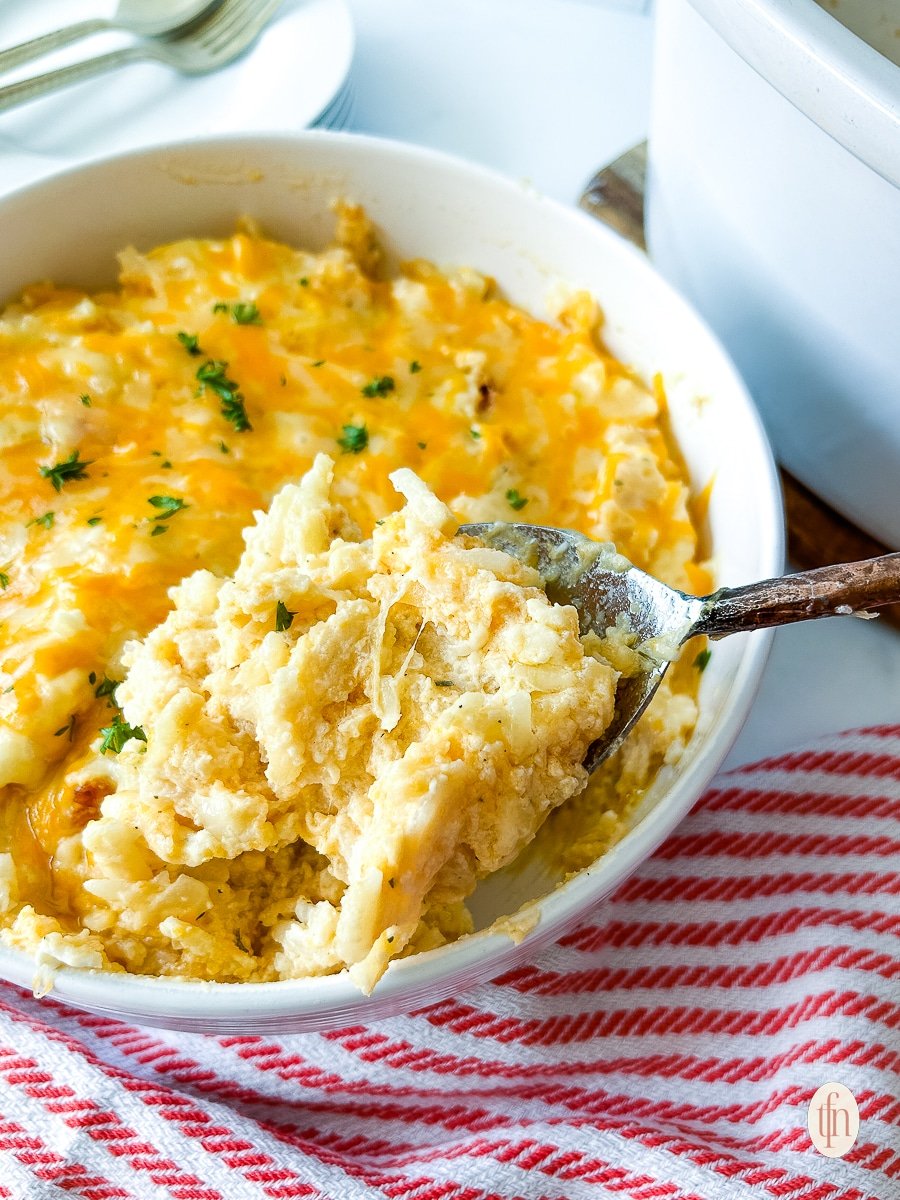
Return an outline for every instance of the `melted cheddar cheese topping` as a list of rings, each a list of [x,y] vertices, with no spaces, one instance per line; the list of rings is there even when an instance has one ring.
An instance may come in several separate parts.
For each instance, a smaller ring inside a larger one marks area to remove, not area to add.
[[[588,295],[570,295],[547,323],[508,303],[488,279],[467,268],[446,272],[416,261],[388,279],[379,272],[377,247],[362,212],[344,207],[335,246],[316,254],[276,243],[248,230],[225,240],[186,240],[143,253],[123,252],[119,288],[98,294],[47,284],[33,285],[0,316],[0,902],[5,940],[55,961],[77,964],[86,929],[84,833],[116,785],[116,751],[143,734],[126,723],[115,699],[124,646],[163,621],[173,605],[168,591],[200,567],[220,577],[233,572],[243,549],[242,533],[284,484],[297,481],[321,452],[336,458],[333,496],[365,537],[400,505],[388,475],[409,466],[460,521],[521,520],[572,528],[615,546],[634,563],[673,585],[701,592],[707,586],[683,471],[667,429],[662,387],[649,388],[606,352],[597,336],[599,312]],[[612,826],[664,760],[676,758],[695,721],[696,671],[674,671],[638,733],[585,793],[607,825],[585,824],[582,841],[593,852],[613,837]],[[236,905],[271,903],[279,887],[294,902],[318,868],[257,851],[231,868]],[[160,973],[204,975],[203,963],[140,949],[142,931],[101,930],[106,965]],[[412,950],[459,934],[466,922],[439,910]],[[210,978],[272,978],[271,958],[245,964],[206,972]]]

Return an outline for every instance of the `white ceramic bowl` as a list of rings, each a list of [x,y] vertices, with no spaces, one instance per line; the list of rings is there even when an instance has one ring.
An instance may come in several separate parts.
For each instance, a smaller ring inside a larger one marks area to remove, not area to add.
[[[693,301],[732,354],[763,414],[778,457],[803,482],[877,537],[900,549],[900,505],[895,501],[900,455],[900,68],[812,0],[659,0],[647,204],[648,245],[656,265]],[[897,0],[823,0],[823,4],[898,56]]]
[[[361,137],[314,133],[288,137],[236,138],[193,143],[109,159],[42,182],[0,201],[0,276],[7,294],[40,277],[97,286],[114,278],[116,251],[131,243],[143,248],[177,237],[228,234],[241,214],[251,214],[277,237],[321,248],[333,232],[329,203],[340,195],[362,202],[384,234],[390,252],[402,258],[425,256],[445,265],[471,265],[494,276],[512,300],[540,313],[550,284],[560,279],[588,288],[599,298],[607,314],[607,339],[613,351],[648,375],[661,370],[667,386],[674,426],[692,479],[699,488],[713,480],[708,524],[719,580],[736,585],[779,572],[783,556],[780,497],[770,453],[756,413],[729,360],[704,325],[637,252],[590,218],[536,195],[530,188],[430,151]],[[210,1032],[282,1032],[322,1030],[414,1009],[494,977],[585,916],[679,823],[713,775],[741,726],[756,689],[768,650],[768,634],[739,635],[718,647],[703,678],[701,723],[680,765],[666,778],[659,779],[633,828],[608,855],[548,895],[548,880],[509,870],[478,888],[472,905],[480,932],[435,951],[393,963],[370,997],[363,997],[345,976],[265,984],[205,984],[98,972],[58,971],[54,994],[69,1003],[141,1023]],[[0,975],[28,987],[34,965],[21,954],[0,950]],[[516,945],[507,932],[486,929],[495,917],[524,905],[516,924],[532,930]]]

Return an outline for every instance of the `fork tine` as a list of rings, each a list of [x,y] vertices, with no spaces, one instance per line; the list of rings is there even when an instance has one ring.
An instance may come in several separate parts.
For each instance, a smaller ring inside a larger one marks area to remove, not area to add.
[[[234,43],[239,41],[242,47],[249,47],[274,12],[280,5],[283,0],[234,0],[233,4],[226,5],[221,20],[212,27],[204,29],[203,47],[206,52],[215,57],[235,53]]]
[[[208,44],[210,48],[218,50],[224,42],[230,42],[233,38],[242,36],[246,28],[253,17],[254,11],[258,6],[259,0],[236,0],[231,4],[227,5],[222,20],[215,28],[210,31],[211,35]]]
[[[210,18],[194,31],[194,37],[185,40],[194,40],[205,48],[210,48],[220,42],[220,33],[229,31],[236,21],[243,22],[246,9],[252,4],[253,0],[227,0]]]

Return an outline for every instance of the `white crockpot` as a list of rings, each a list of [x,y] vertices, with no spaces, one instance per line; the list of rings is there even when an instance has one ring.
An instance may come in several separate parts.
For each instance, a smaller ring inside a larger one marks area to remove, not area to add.
[[[657,266],[691,298],[729,348],[763,412],[778,458],[801,480],[873,534],[900,549],[900,182],[900,68],[812,0],[658,0],[655,91],[651,127],[647,241]],[[897,0],[830,0],[831,9],[862,31],[884,29],[892,11],[898,28]]]

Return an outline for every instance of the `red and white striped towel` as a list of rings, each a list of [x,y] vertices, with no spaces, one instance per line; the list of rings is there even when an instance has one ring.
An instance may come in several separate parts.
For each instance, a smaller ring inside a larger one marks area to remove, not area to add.
[[[724,776],[659,852],[585,925],[526,966],[457,999],[379,1025],[282,1039],[164,1034],[92,1017],[6,986],[0,995],[0,1197],[29,1198],[232,1200],[296,1197],[484,1200],[488,1198],[657,1200],[898,1200],[900,1180],[900,726],[858,732]],[[862,1121],[858,1140],[844,1159],[824,1158],[812,1147],[806,1126],[808,1102],[820,1084],[843,1082],[856,1096]]]

